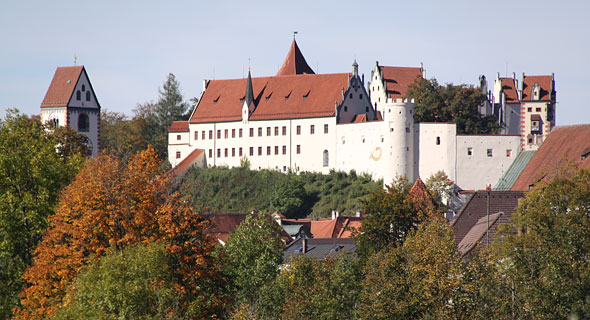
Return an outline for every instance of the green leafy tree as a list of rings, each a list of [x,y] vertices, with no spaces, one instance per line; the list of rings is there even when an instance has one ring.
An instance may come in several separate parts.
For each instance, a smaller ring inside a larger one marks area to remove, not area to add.
[[[424,181],[429,193],[432,197],[433,202],[435,203],[438,208],[444,209],[446,206],[445,201],[449,199],[452,191],[450,186],[448,177],[444,171],[438,171]]]
[[[253,306],[257,305],[258,292],[264,285],[273,281],[279,271],[279,267],[282,262],[282,251],[283,243],[280,237],[281,227],[268,214],[261,214],[256,216],[250,215],[241,223],[228,240],[224,248],[225,256],[227,260],[226,271],[232,284],[237,305],[243,304]]]
[[[274,189],[270,201],[271,201],[270,205],[273,210],[281,213],[289,218],[297,216],[303,209],[304,200],[306,195],[303,182],[294,175],[284,176],[275,183]]]
[[[439,85],[436,79],[427,80],[423,78],[419,78],[409,86],[406,96],[411,97],[416,99],[416,106],[414,118],[415,122],[454,122],[457,126],[457,133],[462,134],[482,134],[497,133],[500,127],[494,116],[484,116],[479,113],[479,107],[486,99],[485,95],[475,88],[464,85],[458,85],[448,84],[444,86]]]
[[[132,119],[128,119],[124,114],[110,111],[103,109],[101,112],[101,149],[102,151],[115,156],[121,159],[127,159],[132,155],[147,148],[148,142],[144,136],[147,135],[148,128],[147,123],[142,117],[138,116]]]
[[[89,147],[88,143],[88,139],[85,135],[77,133],[74,129],[68,126],[63,126],[52,129],[51,135],[56,139],[57,143],[56,149],[58,154],[65,160],[77,156],[91,156],[92,151]]]
[[[106,255],[99,260],[91,260],[89,267],[78,276],[68,298],[66,297],[66,306],[56,312],[52,319],[180,319],[181,315],[177,312],[180,302],[175,291],[173,274],[170,270],[167,252],[163,245],[154,243],[146,245],[132,245],[120,251],[111,249],[107,250]]]
[[[57,130],[62,133],[67,132],[68,141],[62,140],[57,136],[38,121],[21,114],[16,110],[8,110],[5,119],[0,121],[0,318],[10,317],[12,307],[17,307],[18,299],[17,295],[23,285],[22,274],[32,261],[33,251],[48,226],[47,217],[55,212],[55,207],[60,189],[71,181],[83,163],[84,157],[74,151],[83,149],[80,145],[72,146],[78,137],[65,130]],[[55,151],[57,146],[61,143],[59,153]]]
[[[426,214],[417,210],[412,199],[408,196],[411,188],[408,182],[405,178],[399,178],[390,185],[386,185],[385,189],[381,189],[377,191],[371,192],[369,198],[364,203],[366,216],[362,224],[362,228],[360,232],[356,232],[355,236],[358,247],[358,251],[361,256],[366,257],[390,246],[398,246],[402,244],[405,238],[411,230],[415,229]]]

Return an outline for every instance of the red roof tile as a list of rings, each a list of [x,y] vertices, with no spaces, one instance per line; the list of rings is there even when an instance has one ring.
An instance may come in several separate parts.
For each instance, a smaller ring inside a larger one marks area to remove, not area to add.
[[[329,218],[317,220],[303,219],[283,219],[283,224],[310,224],[310,231],[314,238],[350,238],[352,235],[352,229],[360,229],[363,217],[347,217],[341,216],[334,219]]]
[[[189,130],[189,125],[188,121],[173,121],[168,131],[169,132],[188,132]]]
[[[314,74],[314,72],[308,65],[295,40],[293,40],[289,51],[282,65],[277,74],[277,76],[291,75],[302,74]]]
[[[515,82],[513,78],[500,78],[502,87],[502,91],[503,91],[506,97],[506,102],[509,103],[519,103],[518,94],[516,88]]]
[[[57,68],[51,83],[45,96],[41,104],[41,107],[60,107],[67,106],[68,103],[73,94],[74,89],[81,74],[85,66],[70,66],[68,67],[59,67]]]
[[[385,85],[385,87],[388,97],[393,99],[400,98],[406,98],[407,89],[410,84],[414,82],[417,78],[422,76],[421,68],[409,67],[401,67],[379,66]]]
[[[547,176],[550,176],[552,171],[559,167],[565,166],[568,161],[578,164],[581,169],[590,169],[590,130],[590,125],[574,125],[572,126],[562,126],[554,128],[534,155],[513,185],[511,190],[519,190],[524,191],[529,190],[529,187]]]
[[[252,82],[256,107],[250,116],[250,120],[282,119],[287,118],[326,117],[334,116],[335,104],[340,104],[342,99],[342,91],[347,89],[350,74],[346,73],[338,74],[313,74],[252,78]],[[231,79],[229,80],[211,80],[208,85],[191,118],[189,123],[197,123],[235,121],[241,120],[241,110],[246,91],[247,79]]]
[[[235,213],[220,213],[216,214],[207,214],[203,216],[212,223],[210,228],[206,232],[217,239],[222,241],[224,244],[228,240],[232,233],[236,230],[240,223],[244,221],[249,214]],[[289,243],[293,240],[285,231],[281,229],[280,234],[285,243]],[[254,214],[254,217],[257,217],[257,214]]]
[[[551,100],[551,91],[553,79],[552,75],[544,75],[540,76],[524,76],[523,83],[522,101],[532,101],[532,89],[534,84],[538,83],[541,89],[540,94],[540,98],[539,100],[543,101],[547,101]]]

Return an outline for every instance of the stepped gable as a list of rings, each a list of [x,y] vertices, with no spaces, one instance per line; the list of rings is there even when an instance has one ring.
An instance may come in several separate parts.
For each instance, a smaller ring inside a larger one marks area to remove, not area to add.
[[[295,40],[293,40],[292,44],[286,57],[276,76],[294,75],[301,74],[315,74],[315,72],[309,67]]]
[[[524,197],[524,193],[520,191],[476,191],[461,209],[456,216],[451,222],[456,243],[459,244],[482,217],[486,217],[487,224],[488,192],[489,192],[489,212],[490,216],[498,213],[502,213],[498,218],[498,223],[494,225],[490,224],[490,243],[494,239],[497,226],[501,223],[508,223],[518,204],[520,198]]]
[[[517,92],[515,82],[513,78],[500,78],[502,87],[502,91],[503,91],[506,97],[506,103],[520,103]]]
[[[534,84],[537,82],[541,89],[539,101],[551,101],[551,96],[553,77],[550,75],[542,75],[538,76],[523,76],[523,82],[522,101],[533,101],[532,89]]]
[[[556,168],[565,167],[569,161],[576,164],[582,169],[590,169],[590,124],[582,125],[562,126],[554,128],[537,151],[533,156],[513,185],[511,190],[527,191],[534,184],[543,179],[549,179],[552,173]]]
[[[336,104],[340,105],[342,101],[342,91],[348,88],[349,73],[340,73],[338,74],[309,74],[274,77],[262,77],[252,78],[252,86],[255,108],[249,117],[250,120],[288,119],[293,118],[325,117],[334,116]],[[190,123],[242,121],[241,111],[246,97],[247,79],[216,80],[210,80],[191,118]]]
[[[421,68],[409,67],[402,67],[380,66],[379,67],[386,91],[388,97],[393,99],[402,98],[406,98],[406,95],[409,85],[414,82],[417,78],[422,77],[422,72]]]
[[[74,90],[82,72],[84,70],[84,66],[70,66],[66,67],[59,67],[57,68],[51,83],[41,104],[41,108],[48,107],[63,107],[67,106],[74,92]]]

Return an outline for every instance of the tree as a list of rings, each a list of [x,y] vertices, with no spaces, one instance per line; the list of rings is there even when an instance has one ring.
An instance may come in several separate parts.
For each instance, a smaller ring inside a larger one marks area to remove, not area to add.
[[[102,109],[101,114],[101,150],[107,153],[115,156],[121,159],[127,159],[136,153],[147,148],[148,143],[144,135],[146,134],[145,121],[140,117],[129,119],[123,114]]]
[[[475,88],[464,85],[458,85],[448,84],[444,86],[439,85],[436,79],[427,80],[423,78],[418,78],[414,83],[410,84],[406,95],[416,99],[416,106],[414,120],[416,122],[454,122],[457,126],[457,133],[462,134],[484,134],[497,133],[500,127],[494,116],[484,116],[479,113],[479,106],[483,104],[486,98],[485,95]]]
[[[209,224],[177,194],[170,194],[170,177],[163,172],[154,149],[150,148],[132,157],[127,164],[111,156],[105,155],[88,162],[69,186],[63,190],[56,213],[50,217],[51,226],[36,249],[34,263],[25,273],[24,278],[27,284],[22,294],[22,308],[18,310],[18,317],[24,319],[49,318],[64,301],[64,297],[78,275],[89,263],[89,258],[93,256],[99,259],[110,249],[121,250],[132,244],[160,241],[166,244],[166,249],[171,256],[170,268],[173,272],[180,303],[180,312],[188,316],[217,318],[224,302],[222,298],[215,295],[215,290],[223,284],[212,256],[212,243],[203,231]]]
[[[257,216],[249,215],[231,235],[224,247],[224,251],[227,261],[226,268],[235,297],[236,305],[243,304],[253,306],[257,304],[258,291],[266,284],[273,280],[279,272],[279,267],[282,262],[282,251],[283,243],[280,236],[281,227],[268,214],[261,214]]]
[[[506,311],[506,317],[513,316],[524,319],[544,319],[565,318],[575,316],[581,319],[590,317],[590,266],[587,261],[590,254],[590,178],[590,170],[579,170],[573,166],[568,166],[550,175],[550,182],[541,182],[525,195],[521,201],[513,218],[513,225],[504,227],[502,240],[495,249],[499,274],[504,286],[511,289],[498,309]]]
[[[358,252],[362,257],[366,257],[390,246],[398,246],[402,244],[407,234],[412,230],[417,227],[425,216],[425,213],[417,210],[409,194],[411,187],[405,178],[399,178],[390,185],[386,185],[385,188],[371,193],[368,199],[364,201],[364,204],[366,216],[363,222],[360,232],[356,232],[355,236],[358,247]]]
[[[101,259],[91,259],[88,268],[81,272],[76,279],[75,283],[66,300],[72,300],[67,306],[57,311],[53,319],[173,319],[180,319],[182,315],[178,311],[179,299],[175,292],[175,285],[172,272],[168,264],[168,254],[163,245],[155,243],[144,245],[132,245],[120,251],[109,248]]]
[[[451,195],[451,188],[448,177],[444,171],[438,171],[428,178],[425,182],[428,191],[437,207],[443,209],[447,207],[445,204],[449,199]]]
[[[71,147],[74,143],[62,140],[38,121],[21,114],[16,110],[8,110],[5,119],[0,121],[0,318],[6,318],[10,316],[12,308],[17,306],[18,300],[17,294],[23,286],[22,275],[24,271],[31,263],[34,249],[48,225],[47,217],[54,213],[55,207],[60,189],[69,183],[84,161],[84,156],[76,152],[76,147]],[[69,132],[68,136],[76,139],[80,137]],[[55,151],[58,145],[59,153]]]
[[[57,143],[56,147],[58,155],[64,159],[68,159],[75,156],[90,156],[93,151],[89,148],[88,139],[85,135],[77,133],[74,129],[68,126],[62,126],[54,129],[50,134],[56,139]]]
[[[291,218],[301,214],[306,194],[303,182],[294,175],[290,175],[277,180],[273,189],[273,192],[270,201],[270,205],[272,209],[285,215],[286,217]]]

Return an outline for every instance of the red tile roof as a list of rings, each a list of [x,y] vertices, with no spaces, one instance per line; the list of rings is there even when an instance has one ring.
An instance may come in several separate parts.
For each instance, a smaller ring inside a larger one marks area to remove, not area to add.
[[[277,74],[277,76],[291,75],[302,74],[314,74],[314,72],[308,65],[295,40],[293,40],[289,51],[282,65]]]
[[[41,104],[41,107],[62,107],[67,105],[73,94],[74,89],[85,66],[70,66],[68,67],[59,67],[57,68],[51,83],[45,96]]]
[[[189,125],[188,121],[173,121],[168,131],[169,132],[188,132],[189,130]]]
[[[409,85],[415,81],[417,77],[422,77],[422,72],[421,68],[409,67],[403,67],[379,66],[385,85],[385,87],[388,97],[393,99],[400,98],[406,98],[407,89]]]
[[[220,213],[216,214],[207,214],[203,216],[211,222],[211,227],[207,231],[208,235],[209,234],[218,240],[221,240],[224,244],[228,240],[232,233],[234,232],[241,222],[243,222],[249,214],[235,213]],[[293,240],[285,231],[281,229],[280,234],[285,243],[289,243],[293,241]],[[257,217],[257,214],[254,214],[254,217]]]
[[[175,177],[182,177],[186,172],[195,162],[200,156],[204,156],[204,154],[205,150],[201,149],[195,149],[186,157],[181,161],[173,168],[169,171],[170,174]]]
[[[354,116],[351,122],[352,123],[357,123],[368,122],[367,115],[365,114],[358,114]]]
[[[484,237],[488,232],[488,221],[489,223],[490,236],[492,237],[493,229],[497,229],[497,225],[494,224],[502,217],[503,213],[498,212],[500,213],[490,214],[489,221],[487,215],[479,219],[476,223],[468,232],[457,246],[457,249],[461,256],[464,257],[468,255],[478,244],[483,238],[482,248],[487,247],[487,236],[485,239]],[[491,244],[492,240],[493,239],[489,239]]]
[[[433,201],[429,194],[425,185],[421,178],[418,178],[410,190],[409,194],[416,204],[417,209],[424,210],[433,207],[434,205]]]
[[[507,103],[519,103],[518,95],[514,79],[512,78],[500,78],[502,87],[502,91],[505,93]]]
[[[547,101],[551,100],[551,96],[550,96],[553,78],[551,75],[544,75],[540,76],[524,76],[523,83],[522,101],[532,101],[533,96],[532,94],[532,90],[534,83],[538,83],[541,89],[540,94],[540,98],[539,100],[543,101]]]
[[[342,90],[348,89],[348,81],[350,74],[346,73],[338,74],[313,74],[252,78],[253,89],[256,107],[250,116],[250,120],[282,119],[287,118],[326,117],[334,116],[335,104],[340,104],[342,100]],[[197,123],[235,121],[241,120],[241,110],[246,91],[247,79],[231,79],[229,80],[211,80],[208,85],[191,118],[189,123]]]
[[[317,220],[303,219],[283,219],[283,224],[310,224],[310,230],[314,238],[350,238],[352,235],[351,229],[360,229],[363,217],[345,217],[341,216],[334,219],[329,218]]]
[[[556,168],[565,166],[568,161],[578,164],[581,169],[590,169],[590,156],[582,157],[590,152],[590,125],[574,125],[572,126],[562,126],[554,128],[534,155],[513,185],[511,190],[519,190],[524,191],[529,190],[529,187],[544,178],[549,178],[551,174]]]

